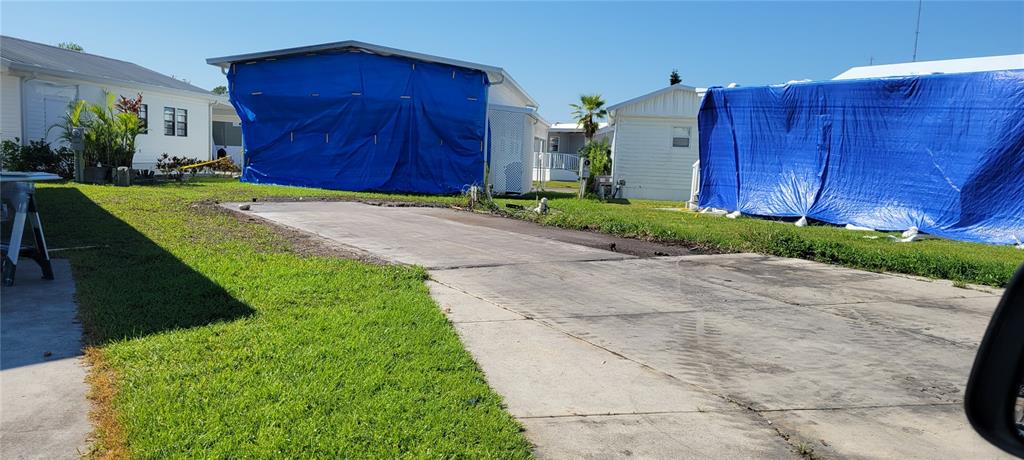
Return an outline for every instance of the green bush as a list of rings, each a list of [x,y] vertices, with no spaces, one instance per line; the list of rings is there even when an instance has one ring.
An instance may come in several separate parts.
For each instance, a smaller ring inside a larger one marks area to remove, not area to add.
[[[56,174],[65,179],[72,179],[74,175],[74,153],[66,147],[53,148],[43,140],[32,141],[27,145],[21,145],[18,138],[14,140],[3,140],[2,145],[2,152],[0,152],[0,164],[4,170],[46,172]]]
[[[588,143],[580,149],[579,154],[581,158],[589,158],[591,175],[595,176],[602,175],[607,175],[611,173],[611,148],[607,137],[597,141],[592,141]]]

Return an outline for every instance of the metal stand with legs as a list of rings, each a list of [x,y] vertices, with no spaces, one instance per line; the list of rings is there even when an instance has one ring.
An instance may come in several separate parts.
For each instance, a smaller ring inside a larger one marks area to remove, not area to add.
[[[35,202],[34,194],[35,188],[33,182],[5,182],[2,186],[3,201],[13,208],[13,226],[11,232],[11,239],[3,249],[2,276],[4,286],[13,286],[15,274],[19,257],[28,257],[36,261],[42,269],[44,279],[53,280],[54,276],[40,218]],[[34,247],[22,248],[22,242],[26,221],[31,225],[34,242]]]

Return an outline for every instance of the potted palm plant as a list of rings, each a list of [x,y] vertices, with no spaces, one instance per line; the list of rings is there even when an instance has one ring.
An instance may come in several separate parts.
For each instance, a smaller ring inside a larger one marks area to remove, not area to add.
[[[61,128],[63,140],[70,141],[72,128],[84,128],[85,148],[83,158],[85,164],[83,181],[89,183],[110,183],[114,168],[123,167],[130,171],[136,149],[135,144],[136,138],[141,130],[141,123],[138,115],[142,100],[141,93],[133,98],[117,97],[106,91],[104,105],[90,104],[82,100],[73,101],[63,119],[51,128]],[[120,181],[120,185],[128,185],[128,180]]]

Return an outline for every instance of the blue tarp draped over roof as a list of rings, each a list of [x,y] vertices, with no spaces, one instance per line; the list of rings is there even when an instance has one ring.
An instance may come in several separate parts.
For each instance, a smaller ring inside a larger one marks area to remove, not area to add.
[[[481,71],[393,56],[382,56],[356,51],[339,51],[234,64],[228,75],[231,100],[240,116],[246,152],[242,181],[347,190],[447,194],[459,192],[465,185],[483,182],[488,77]]]
[[[903,230],[915,226],[928,233],[959,240],[1004,244],[1024,238],[1024,70],[803,83],[781,86],[708,89],[699,114],[700,154],[700,180],[699,205],[764,216],[793,217],[804,216],[835,224],[850,224],[884,230]]]

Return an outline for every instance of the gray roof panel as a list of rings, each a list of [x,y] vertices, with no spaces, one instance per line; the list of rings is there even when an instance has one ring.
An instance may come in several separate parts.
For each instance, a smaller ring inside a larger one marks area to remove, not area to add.
[[[140,84],[176,90],[193,92],[210,95],[209,91],[133,63],[87,53],[68,50],[57,47],[7,36],[0,36],[0,59],[7,65],[16,70],[75,75],[87,78],[119,82],[127,85]]]

